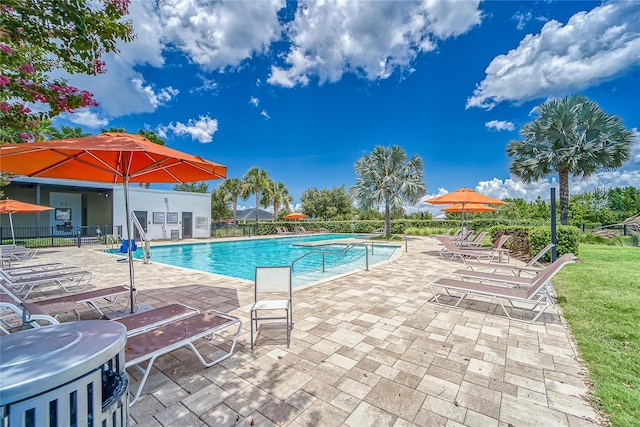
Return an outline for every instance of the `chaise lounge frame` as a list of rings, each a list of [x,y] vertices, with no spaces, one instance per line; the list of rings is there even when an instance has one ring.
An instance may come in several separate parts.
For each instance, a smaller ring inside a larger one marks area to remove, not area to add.
[[[572,254],[565,254],[531,281],[531,286],[527,289],[523,289],[448,278],[440,278],[433,281],[428,285],[433,295],[436,303],[443,306],[458,308],[461,302],[470,296],[487,298],[492,301],[496,301],[510,320],[524,321],[530,323],[534,322],[555,302],[550,294],[550,279],[566,264],[576,262],[577,258]],[[507,301],[512,308],[523,308],[533,312],[539,307],[538,311],[530,321],[512,317],[502,300]],[[446,291],[447,296],[458,299],[454,305],[444,303],[440,301],[440,293],[435,291],[438,289]],[[507,278],[511,276],[501,275]]]
[[[173,321],[156,325],[128,335],[125,352],[125,367],[137,369],[143,375],[129,404],[130,408],[138,401],[156,359],[175,350],[185,347],[191,350],[205,367],[210,367],[228,358],[233,354],[242,326],[241,318],[212,309],[205,312],[202,312]],[[229,350],[215,360],[207,361],[194,344],[197,340],[204,339],[212,340],[215,334],[237,324],[233,340]],[[140,365],[146,362],[146,369]]]

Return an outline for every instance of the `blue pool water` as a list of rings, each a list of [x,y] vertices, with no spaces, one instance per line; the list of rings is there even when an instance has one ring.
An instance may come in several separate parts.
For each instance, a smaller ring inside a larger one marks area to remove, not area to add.
[[[150,259],[154,262],[220,274],[254,281],[255,266],[291,265],[296,259],[305,256],[293,264],[293,286],[298,287],[334,276],[365,268],[366,261],[365,250],[367,250],[369,266],[387,260],[396,252],[397,247],[377,244],[372,249],[361,246],[352,247],[345,251],[346,242],[340,243],[340,239],[359,237],[352,235],[323,234],[325,235],[315,235],[220,242],[152,246]],[[320,241],[334,240],[336,242],[313,247],[300,245],[305,242]],[[134,258],[143,259],[142,247],[134,252]],[[322,273],[323,253],[324,257],[325,271]],[[110,250],[111,253],[119,253],[119,250]]]

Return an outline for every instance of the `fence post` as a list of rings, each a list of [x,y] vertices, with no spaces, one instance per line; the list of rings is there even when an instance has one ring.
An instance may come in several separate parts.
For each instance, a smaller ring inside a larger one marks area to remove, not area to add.
[[[366,259],[365,271],[369,271],[369,258],[368,251],[365,243],[365,261]]]
[[[77,233],[77,247],[80,248],[81,246],[81,230],[82,229],[78,228]]]

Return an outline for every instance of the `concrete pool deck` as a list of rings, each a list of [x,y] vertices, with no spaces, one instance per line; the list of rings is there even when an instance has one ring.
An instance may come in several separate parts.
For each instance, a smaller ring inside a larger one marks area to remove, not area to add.
[[[290,348],[286,347],[283,328],[262,324],[254,350],[250,350],[248,315],[253,299],[253,284],[248,281],[157,264],[134,263],[139,305],[158,307],[177,301],[200,309],[215,308],[241,317],[245,323],[234,355],[215,367],[203,368],[192,353],[184,348],[159,358],[139,402],[129,411],[132,426],[265,426],[525,426],[587,426],[602,425],[597,413],[588,401],[587,372],[577,355],[573,339],[558,311],[550,309],[541,322],[530,324],[508,320],[496,305],[480,302],[467,309],[450,309],[432,303],[428,283],[458,267],[458,263],[439,259],[437,240],[425,237],[409,239],[406,252],[396,259],[360,272],[293,292],[293,327]],[[37,262],[62,262],[81,266],[94,273],[93,285],[103,287],[128,283],[128,263],[116,261],[117,257],[85,247],[41,249]],[[218,349],[210,343],[197,346],[209,355]],[[139,373],[130,371],[134,388]]]

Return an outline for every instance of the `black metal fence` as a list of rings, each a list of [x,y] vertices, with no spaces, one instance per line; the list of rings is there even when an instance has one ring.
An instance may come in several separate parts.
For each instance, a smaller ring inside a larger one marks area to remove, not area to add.
[[[14,227],[12,235],[11,227],[0,227],[0,240],[1,244],[13,244],[13,238],[15,238],[15,244],[31,248],[44,247],[79,246],[89,244],[119,244],[122,233],[122,226],[113,227],[105,225],[82,226],[59,225],[50,227]]]
[[[220,223],[213,223],[211,229],[211,236],[215,238],[232,237],[249,237],[257,235],[257,224],[252,223],[250,224],[242,224]]]

